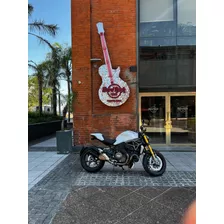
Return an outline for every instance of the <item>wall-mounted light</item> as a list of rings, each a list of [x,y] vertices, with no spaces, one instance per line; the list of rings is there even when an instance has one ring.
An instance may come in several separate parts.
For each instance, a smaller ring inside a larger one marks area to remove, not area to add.
[[[90,59],[91,63],[93,63],[101,61],[103,61],[99,58],[92,58]],[[98,68],[98,65],[97,64],[93,64],[94,69],[95,68]]]
[[[79,86],[81,83],[81,81],[78,81]]]
[[[91,58],[90,61],[92,62],[94,62],[103,61],[99,58]]]

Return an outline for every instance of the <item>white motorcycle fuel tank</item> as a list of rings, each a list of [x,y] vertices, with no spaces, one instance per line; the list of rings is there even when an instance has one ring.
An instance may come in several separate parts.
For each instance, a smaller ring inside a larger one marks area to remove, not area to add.
[[[114,145],[117,145],[123,142],[129,141],[135,139],[139,138],[138,137],[138,133],[133,131],[125,131],[123,132],[116,137],[116,143],[115,141]]]

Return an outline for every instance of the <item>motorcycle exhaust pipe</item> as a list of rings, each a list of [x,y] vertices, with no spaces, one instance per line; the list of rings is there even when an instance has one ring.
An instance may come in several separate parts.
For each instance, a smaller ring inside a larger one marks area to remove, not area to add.
[[[101,153],[98,158],[101,160],[108,161],[109,161],[109,157],[104,153]]]
[[[104,153],[103,154],[103,150],[101,148],[95,147],[91,147],[91,149],[95,156],[98,157],[99,160],[109,161],[110,160],[108,156]]]

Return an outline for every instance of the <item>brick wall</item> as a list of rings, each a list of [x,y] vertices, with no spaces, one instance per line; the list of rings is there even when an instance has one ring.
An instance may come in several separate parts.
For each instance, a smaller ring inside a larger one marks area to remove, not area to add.
[[[77,97],[74,103],[74,113],[73,120],[74,128],[75,144],[85,144],[90,142],[89,132],[102,132],[108,137],[114,137],[121,132],[128,129],[134,130],[137,128],[136,111],[136,73],[129,72],[129,67],[137,64],[136,59],[136,1],[132,0],[109,0],[105,1],[101,0],[71,0],[72,22],[72,51],[73,75],[72,79],[73,85],[73,91],[77,91]],[[97,22],[103,22],[105,31],[105,35],[112,65],[113,68],[121,67],[120,78],[127,82],[130,89],[130,97],[124,104],[119,107],[108,107],[101,102],[98,96],[98,90],[102,82],[98,72],[98,67],[104,63],[103,54],[99,36],[96,25]],[[91,58],[101,58],[102,62],[93,63],[89,62]],[[81,84],[77,83],[81,80]]]

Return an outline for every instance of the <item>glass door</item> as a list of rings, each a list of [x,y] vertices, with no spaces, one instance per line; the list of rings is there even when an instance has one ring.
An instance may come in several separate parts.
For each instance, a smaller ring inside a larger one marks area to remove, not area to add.
[[[166,131],[164,126],[165,124],[165,116],[166,112],[165,105],[166,99],[165,101],[165,96],[145,96],[141,97],[141,120],[144,120],[144,122],[146,129],[146,134],[150,137],[150,141],[153,143],[161,143],[165,144],[166,142]]]
[[[150,138],[151,143],[156,144],[196,144],[196,129],[195,106],[195,93],[190,92],[184,93],[140,93],[140,106],[139,111],[140,125],[143,119],[145,124],[146,129],[146,133]]]
[[[195,107],[195,96],[171,96],[171,121],[172,125],[171,132],[171,143],[180,143],[184,144],[191,143],[195,144],[196,142],[196,128]]]

